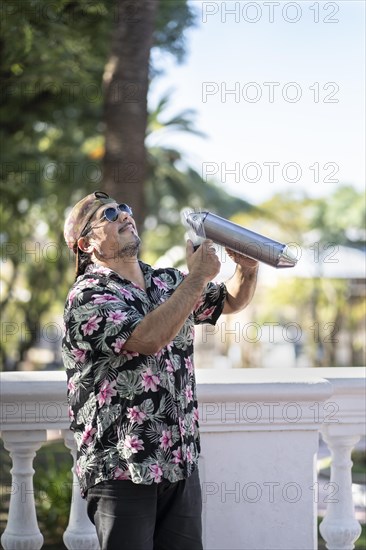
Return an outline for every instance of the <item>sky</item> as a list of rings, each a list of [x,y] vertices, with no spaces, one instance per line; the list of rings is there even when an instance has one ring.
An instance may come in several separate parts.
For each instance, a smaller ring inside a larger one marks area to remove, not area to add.
[[[152,107],[168,91],[171,104],[165,116],[175,115],[186,109],[195,109],[195,127],[206,134],[204,138],[181,133],[157,133],[150,143],[175,147],[184,154],[184,159],[206,179],[215,181],[229,192],[254,204],[259,204],[276,193],[295,192],[313,197],[328,196],[342,184],[349,184],[360,190],[364,190],[365,170],[365,1],[311,2],[306,1],[290,2],[203,1],[195,0],[190,2],[197,15],[196,26],[186,32],[187,56],[180,66],[166,55],[159,57],[155,52],[155,59],[164,69],[164,74],[153,81],[148,100]]]

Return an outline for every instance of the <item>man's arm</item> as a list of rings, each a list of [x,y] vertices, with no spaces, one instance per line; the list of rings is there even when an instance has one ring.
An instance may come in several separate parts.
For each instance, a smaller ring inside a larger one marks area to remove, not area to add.
[[[156,353],[174,339],[195,307],[209,281],[216,276],[220,268],[220,262],[213,249],[211,241],[205,241],[195,253],[192,243],[188,240],[187,249],[187,261],[189,273],[185,279],[177,288],[169,299],[144,317],[123,345],[126,350],[139,352],[145,355],[150,355]]]
[[[255,260],[234,252],[228,249],[225,250],[237,265],[236,270],[232,278],[225,283],[228,291],[225,304],[223,310],[223,314],[228,314],[237,312],[245,308],[250,302],[254,294],[257,282],[258,266],[258,262]]]

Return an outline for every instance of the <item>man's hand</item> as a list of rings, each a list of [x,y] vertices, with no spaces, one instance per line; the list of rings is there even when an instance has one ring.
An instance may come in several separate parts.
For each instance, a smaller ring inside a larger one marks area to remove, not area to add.
[[[253,296],[256,286],[258,268],[259,262],[242,254],[226,249],[226,251],[229,256],[237,265],[236,271],[231,279],[226,284],[228,292],[223,311],[224,314],[238,312],[249,304]]]
[[[248,270],[257,268],[259,263],[258,261],[249,257],[239,253],[227,248],[225,248],[225,250],[228,255],[237,265],[241,266],[244,270]]]
[[[195,251],[191,240],[187,240],[187,245],[186,254],[187,264],[190,275],[200,278],[207,284],[210,281],[219,273],[221,264],[215,250],[213,241],[207,239],[202,242],[199,248]]]
[[[192,241],[187,241],[187,262],[189,273],[174,291],[170,297],[143,318],[123,345],[126,350],[133,351],[147,355],[152,355],[157,353],[174,339],[184,324],[189,315],[193,312],[207,284],[220,271],[220,263],[214,249],[212,241],[206,239],[195,253]]]

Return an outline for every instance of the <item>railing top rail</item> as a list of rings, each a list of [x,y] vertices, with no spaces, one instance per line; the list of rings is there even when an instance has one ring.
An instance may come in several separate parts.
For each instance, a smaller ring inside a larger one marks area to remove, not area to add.
[[[249,398],[254,398],[260,396],[264,398],[272,393],[274,386],[280,393],[277,398],[285,398],[295,394],[297,398],[326,399],[331,395],[332,391],[336,393],[342,392],[361,393],[365,391],[366,385],[366,367],[348,367],[347,368],[277,369],[196,369],[197,379],[201,394],[212,393],[228,394],[228,398],[237,393],[243,397],[243,392]],[[0,373],[0,393],[2,401],[26,400],[28,398],[40,400],[60,400],[66,397],[66,375],[64,371],[15,371]],[[327,381],[331,382],[333,391]]]
[[[48,401],[53,401],[66,400],[66,373],[63,371],[13,371],[9,372],[4,372],[0,374],[0,396],[2,403],[16,400],[23,401],[27,400]]]

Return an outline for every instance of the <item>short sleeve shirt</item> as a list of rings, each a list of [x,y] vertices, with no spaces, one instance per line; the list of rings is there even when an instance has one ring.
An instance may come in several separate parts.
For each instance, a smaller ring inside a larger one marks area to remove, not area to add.
[[[177,269],[155,269],[140,261],[146,284],[146,291],[109,269],[92,264],[74,284],[68,295],[64,312],[65,331],[62,347],[63,359],[67,374],[69,414],[77,445],[77,460],[76,471],[84,498],[88,489],[101,481],[115,479],[129,479],[138,484],[158,483],[164,479],[174,482],[189,477],[196,467],[200,450],[198,412],[193,357],[194,324],[208,323],[215,324],[223,309],[227,292],[224,284],[209,283],[195,307],[174,339],[155,355],[145,355],[125,349],[125,342],[144,317],[168,299],[184,279],[185,275]]]

